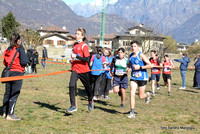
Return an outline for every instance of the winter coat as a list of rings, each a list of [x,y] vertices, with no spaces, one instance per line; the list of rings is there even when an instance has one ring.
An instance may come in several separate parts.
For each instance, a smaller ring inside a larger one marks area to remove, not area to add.
[[[174,59],[174,61],[182,63],[180,65],[180,69],[184,71],[186,71],[189,63],[190,61],[188,57],[184,57],[181,59]]]
[[[198,58],[198,59],[194,65],[196,70],[200,70],[200,58]]]

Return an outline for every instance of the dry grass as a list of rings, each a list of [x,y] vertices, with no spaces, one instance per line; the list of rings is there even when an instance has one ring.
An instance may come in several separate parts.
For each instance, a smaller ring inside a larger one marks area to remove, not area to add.
[[[189,133],[187,134],[196,133],[200,133],[199,127],[200,125],[200,90],[192,89],[192,82],[194,71],[187,71],[187,90],[178,90],[178,88],[181,84],[180,74],[178,70],[174,70],[172,77],[172,92],[171,96],[167,96],[167,90],[161,85],[161,90],[157,91],[156,97],[152,98],[150,104],[145,106],[144,100],[140,100],[136,97],[136,105],[135,112],[137,113],[135,119],[130,119],[126,117],[129,113],[129,102],[130,88],[126,90],[127,96],[124,110],[119,108],[120,102],[119,96],[112,93],[110,94],[111,98],[110,100],[100,100],[95,102],[95,109],[91,112],[88,111],[87,106],[87,97],[83,87],[80,81],[78,83],[78,111],[71,114],[66,114],[65,111],[70,106],[68,85],[69,83],[70,73],[62,74],[60,75],[48,76],[41,78],[36,78],[24,80],[23,86],[17,104],[15,113],[20,117],[24,117],[22,121],[8,121],[4,119],[0,118],[0,133],[114,133],[149,133],[153,134],[160,133]],[[69,69],[69,66],[63,65],[51,65],[49,64],[46,70],[42,69],[41,65],[38,65],[38,72],[40,74]],[[0,99],[3,100],[4,89],[4,85],[1,83]],[[181,127],[191,127],[195,129],[184,129]],[[150,91],[150,84],[148,82],[147,91]],[[162,79],[160,84],[163,84]]]

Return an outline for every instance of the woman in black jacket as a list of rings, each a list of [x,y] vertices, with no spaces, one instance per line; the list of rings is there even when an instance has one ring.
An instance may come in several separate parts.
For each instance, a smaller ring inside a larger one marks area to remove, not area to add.
[[[35,73],[36,75],[37,71],[36,65],[39,64],[38,57],[39,55],[37,51],[33,51],[32,58],[32,63],[31,67],[32,69],[32,73],[36,72]]]
[[[27,66],[28,60],[23,47],[21,45],[20,35],[15,33],[14,32],[11,36],[10,41],[10,45],[4,52],[4,60],[3,62],[5,66],[9,67],[14,56],[16,52],[17,52],[16,56],[10,69],[9,77],[18,76],[22,76],[25,69],[25,66]],[[6,82],[6,88],[3,100],[3,118],[5,118],[8,120],[20,120],[20,118],[15,115],[14,112],[14,111],[18,96],[19,96],[22,85],[22,80],[16,80],[14,81],[10,81]]]

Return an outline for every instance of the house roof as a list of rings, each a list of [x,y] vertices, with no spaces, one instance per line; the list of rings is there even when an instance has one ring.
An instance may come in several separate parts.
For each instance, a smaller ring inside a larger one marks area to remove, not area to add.
[[[86,39],[90,42],[95,42],[95,38],[94,40],[93,36],[86,36]]]
[[[145,32],[152,32],[154,31],[146,27],[142,26],[135,26],[133,27],[128,29],[130,32],[130,30],[139,29]]]
[[[164,36],[153,33],[147,33],[149,34],[142,35],[128,34],[118,34],[114,36],[119,37],[136,37],[149,38],[147,37],[155,38],[159,38],[166,39]]]
[[[107,40],[111,39],[114,39],[116,37],[117,33],[112,33],[104,35],[104,39],[109,39]],[[101,36],[95,36],[92,38],[97,39],[101,38],[99,37]]]
[[[58,27],[56,26],[51,26],[44,28],[36,31],[41,32],[50,32],[55,33],[53,32],[64,33],[68,33],[70,32],[66,30]]]
[[[71,40],[71,39],[67,37],[57,33],[52,33],[54,34],[47,34],[41,37],[41,39],[50,38],[48,37],[56,36],[61,38],[65,40]]]
[[[74,40],[76,40],[76,39],[75,35],[68,35],[68,38],[70,38]]]

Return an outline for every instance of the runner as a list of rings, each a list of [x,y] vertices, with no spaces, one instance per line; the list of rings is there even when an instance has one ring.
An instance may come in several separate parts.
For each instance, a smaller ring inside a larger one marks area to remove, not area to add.
[[[167,55],[165,55],[164,58],[165,59],[163,63],[162,62],[163,68],[163,78],[165,86],[169,87],[168,88],[168,95],[170,95],[171,89],[171,69],[175,67],[174,66],[172,62],[172,61],[169,60],[169,56]]]
[[[162,66],[160,62],[160,60],[157,56],[156,58],[156,52],[155,50],[151,50],[151,58],[149,60],[153,66],[153,68],[151,70],[151,84],[152,92],[152,96],[155,96],[155,79],[157,83],[157,90],[161,89],[160,88],[160,84],[159,83],[160,79],[160,75],[161,71],[160,69]]]
[[[134,41],[134,39],[131,43],[133,53],[131,53],[129,60],[129,65],[131,68],[132,69],[130,83],[130,91],[131,89],[130,98],[130,116],[129,114],[128,118],[135,118],[134,110],[135,106],[135,96],[136,90],[138,87],[139,93],[139,98],[142,99],[146,98],[145,99],[146,104],[148,104],[150,101],[150,95],[148,91],[146,95],[145,92],[145,90],[148,78],[147,70],[145,69],[152,68],[152,66],[150,62],[146,56],[143,53],[139,52],[140,47],[141,49],[141,43],[140,45],[138,41]]]
[[[117,56],[114,58],[113,58],[110,68],[111,76],[115,77],[113,79],[113,89],[114,93],[118,93],[121,98],[121,103],[120,107],[123,108],[124,108],[125,98],[125,89],[129,88],[128,87],[128,83],[127,70],[128,60],[125,56],[124,58],[125,53],[125,49],[123,48],[119,48],[118,51],[118,56]],[[113,68],[114,66],[114,72],[112,72]]]
[[[100,71],[91,71],[91,85],[94,92],[94,95],[93,100],[96,100],[101,99],[102,95],[102,92],[100,86],[100,82],[101,84],[103,73],[106,71],[103,71],[104,67],[107,67],[105,66],[107,65],[102,63],[106,62],[106,58],[107,57],[103,56],[102,47],[97,47],[97,54],[92,55],[92,57],[90,61],[91,70],[102,70]]]
[[[89,104],[88,105],[88,110],[91,111],[92,111],[94,107],[93,104],[93,92],[90,83],[90,69],[88,64],[90,57],[89,48],[85,42],[84,43],[85,37],[85,33],[86,33],[85,29],[81,28],[78,28],[76,31],[76,36],[75,34],[76,39],[76,43],[73,46],[73,52],[71,55],[72,61],[71,59],[72,67],[72,71],[69,86],[69,91],[71,107],[66,111],[68,112],[72,112],[77,111],[76,102],[75,103],[76,84],[78,79],[80,79],[84,86],[86,90],[88,97]]]

